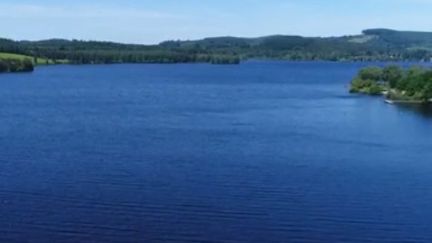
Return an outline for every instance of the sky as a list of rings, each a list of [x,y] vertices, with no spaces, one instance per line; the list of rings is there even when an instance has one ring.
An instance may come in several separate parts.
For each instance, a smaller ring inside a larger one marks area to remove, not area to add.
[[[129,43],[154,44],[166,40],[187,40],[218,36],[254,37],[277,34],[312,36],[335,36],[353,34],[358,34],[365,28],[388,28],[404,30],[432,31],[431,17],[432,0],[72,0],[0,0],[0,36],[17,40],[37,40],[55,38],[90,40],[102,40]]]

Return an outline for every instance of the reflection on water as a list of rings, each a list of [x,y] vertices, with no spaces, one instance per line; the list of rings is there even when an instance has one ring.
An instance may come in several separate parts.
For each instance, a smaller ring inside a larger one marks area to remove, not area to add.
[[[428,103],[430,104],[396,104],[398,108],[402,109],[406,111],[411,111],[416,113],[424,117],[428,118],[432,118],[432,104]]]

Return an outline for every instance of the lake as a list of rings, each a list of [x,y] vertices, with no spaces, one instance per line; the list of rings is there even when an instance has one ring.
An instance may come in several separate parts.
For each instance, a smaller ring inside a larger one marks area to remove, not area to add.
[[[201,64],[52,66],[40,67],[32,74],[0,74],[0,242],[253,242],[432,242],[432,117],[426,112],[385,104],[382,98],[347,94],[350,80],[365,63],[295,62],[271,62],[251,61],[240,65],[224,66]]]

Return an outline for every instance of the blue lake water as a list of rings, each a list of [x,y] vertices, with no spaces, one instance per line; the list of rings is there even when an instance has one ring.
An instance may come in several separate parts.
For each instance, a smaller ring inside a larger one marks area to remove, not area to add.
[[[222,66],[201,64],[153,65],[52,66],[39,68],[32,74],[0,74],[0,242],[253,242],[432,242],[432,118],[425,112],[385,104],[382,99],[348,94],[348,82],[364,63],[248,62],[237,66]]]

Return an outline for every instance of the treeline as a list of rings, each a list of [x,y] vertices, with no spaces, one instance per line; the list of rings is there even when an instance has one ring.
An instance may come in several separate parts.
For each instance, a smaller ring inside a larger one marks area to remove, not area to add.
[[[166,47],[159,45],[132,45],[107,42],[85,41],[52,40],[31,42],[30,41],[16,42],[10,40],[0,39],[0,52],[8,52],[37,57],[42,59],[51,60],[55,63],[88,64],[103,64],[126,63],[190,63],[203,62],[215,64],[239,64],[241,59],[240,55],[231,52],[228,53],[210,50],[203,50],[199,48],[176,48]]]
[[[432,98],[432,68],[416,66],[406,69],[393,65],[382,68],[378,67],[370,67],[362,69],[352,82],[350,91],[354,93],[364,93],[373,95],[384,94],[388,99],[397,101],[418,102],[430,102]]]
[[[188,53],[160,51],[139,52],[125,51],[77,51],[75,52],[61,52],[50,54],[45,53],[44,57],[54,60],[67,60],[68,63],[75,64],[106,64],[129,63],[199,63],[226,64],[240,64],[240,57],[236,56],[222,55],[216,55],[202,54]]]
[[[4,39],[0,39],[0,52],[13,53],[50,60],[54,63],[93,64],[118,63],[179,63],[202,62],[217,64],[238,64],[241,60],[256,59],[305,60],[354,61],[432,61],[432,33],[422,32],[408,32],[380,29],[364,31],[362,35],[321,38],[317,37],[285,36],[279,35],[254,38],[220,37],[189,41],[168,41],[155,45],[124,44],[109,42],[53,39],[41,41],[16,41]]]
[[[29,59],[0,59],[0,73],[9,72],[30,72],[34,70],[34,66],[33,62]]]

